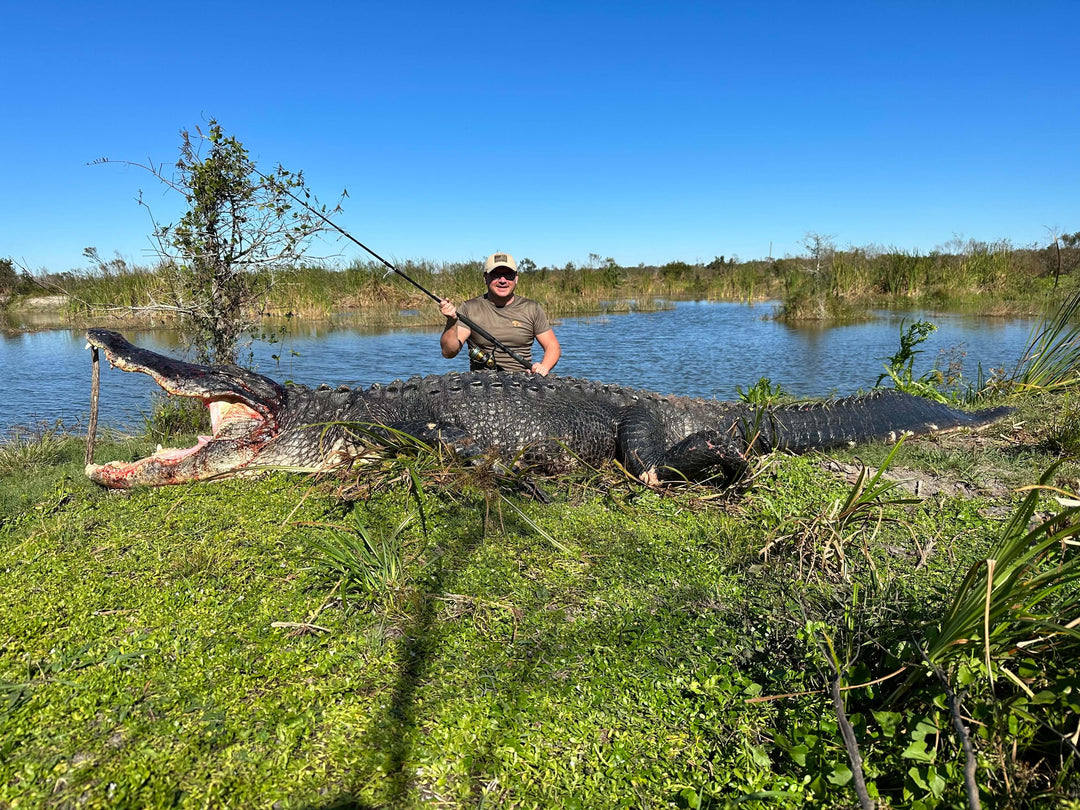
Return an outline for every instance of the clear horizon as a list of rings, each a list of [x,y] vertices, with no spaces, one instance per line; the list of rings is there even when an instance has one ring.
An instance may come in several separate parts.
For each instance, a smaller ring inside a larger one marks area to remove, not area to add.
[[[1080,14],[1076,3],[1009,4],[837,3],[825,9],[796,4],[615,3],[413,4],[296,7],[275,1],[188,5],[181,11],[123,1],[95,7],[65,1],[7,5],[3,66],[6,77],[0,254],[33,271],[85,269],[84,247],[136,264],[153,264],[148,211],[135,202],[140,193],[157,221],[175,221],[182,202],[144,170],[119,164],[92,165],[99,158],[169,166],[178,156],[181,129],[193,130],[215,117],[265,169],[277,164],[301,172],[323,203],[349,190],[338,224],[390,260],[475,261],[498,249],[543,265],[584,264],[592,253],[628,266],[804,254],[807,233],[829,235],[838,248],[874,246],[927,253],[958,239],[1042,247],[1057,233],[1080,231],[1080,114],[1068,91],[1079,66],[1072,39]],[[313,247],[312,254],[347,263],[367,255],[344,239]]]

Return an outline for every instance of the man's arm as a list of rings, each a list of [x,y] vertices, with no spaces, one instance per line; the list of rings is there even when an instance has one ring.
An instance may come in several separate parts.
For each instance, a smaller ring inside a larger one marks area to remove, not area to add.
[[[536,335],[536,340],[544,350],[543,360],[532,364],[531,372],[545,376],[554,368],[561,356],[561,348],[553,329],[548,330]]]
[[[454,358],[459,352],[472,332],[458,320],[456,308],[449,299],[443,299],[440,303],[440,310],[447,319],[443,332],[440,337],[440,345],[443,356],[447,358]]]

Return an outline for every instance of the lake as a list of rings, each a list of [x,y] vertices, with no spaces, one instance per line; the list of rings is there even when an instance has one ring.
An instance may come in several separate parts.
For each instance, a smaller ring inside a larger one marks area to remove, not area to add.
[[[833,327],[789,326],[770,319],[775,305],[679,301],[670,309],[654,312],[567,318],[554,325],[564,351],[556,372],[674,394],[730,400],[764,376],[798,397],[815,398],[852,393],[872,386],[883,371],[882,362],[898,350],[901,327],[918,319],[933,321],[939,328],[923,345],[915,366],[916,375],[931,369],[940,355],[943,368],[951,358],[962,356],[964,376],[973,379],[979,368],[1013,367],[1024,350],[1031,328],[1031,319],[977,317],[949,314],[883,312],[872,322]],[[363,386],[418,374],[437,374],[468,368],[464,352],[450,361],[440,356],[436,330],[365,331],[357,318],[342,316],[330,322],[291,323],[291,334],[277,344],[253,344],[255,369],[272,378],[315,385],[323,383]],[[71,430],[85,426],[89,413],[90,357],[82,330],[55,329],[29,332],[0,332],[0,437],[14,426],[60,421]],[[102,362],[99,425],[123,431],[139,431],[158,388],[147,375],[114,371]],[[131,342],[167,354],[183,356],[174,330],[120,329]]]

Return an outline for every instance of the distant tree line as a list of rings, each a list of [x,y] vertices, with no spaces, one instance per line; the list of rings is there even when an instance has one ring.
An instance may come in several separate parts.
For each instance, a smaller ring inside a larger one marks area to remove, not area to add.
[[[661,264],[624,265],[594,252],[585,262],[541,266],[526,256],[519,261],[524,294],[541,301],[557,316],[593,311],[602,302],[634,299],[640,309],[646,300],[692,298],[730,300],[780,299],[786,316],[795,319],[846,319],[878,301],[946,308],[978,302],[1031,302],[1066,285],[1071,289],[1080,285],[1080,234],[1062,234],[1045,246],[1016,248],[1008,242],[958,241],[927,253],[876,246],[837,248],[828,237],[808,238],[806,254],[746,261],[721,254],[706,262],[671,261]],[[250,304],[255,315],[292,313],[316,318],[343,309],[428,310],[427,303],[409,286],[386,276],[385,267],[373,261],[355,261],[344,267],[314,261],[275,270],[275,279],[259,280],[256,270],[247,270],[253,288],[267,289],[267,299]],[[44,287],[73,296],[73,311],[93,311],[85,302],[112,302],[136,308],[153,301],[174,306],[171,279],[176,267],[163,262],[158,268],[139,268],[119,257],[105,261],[89,247],[90,267],[65,272],[36,274],[34,286],[7,260],[0,260],[0,297]],[[397,261],[398,268],[440,294],[459,300],[477,294],[477,261],[434,262],[423,260]]]
[[[9,258],[0,258],[0,304],[14,295],[29,290],[33,285],[32,281],[26,273],[20,271],[13,260]]]

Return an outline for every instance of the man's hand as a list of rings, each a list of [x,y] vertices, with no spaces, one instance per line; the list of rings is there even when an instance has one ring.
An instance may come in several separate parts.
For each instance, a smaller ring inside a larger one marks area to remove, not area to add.
[[[531,372],[543,376],[548,376],[549,370],[545,367],[540,362],[532,363]]]
[[[453,320],[457,319],[457,313],[456,308],[450,299],[445,298],[440,300],[439,309],[442,314],[449,319]]]

